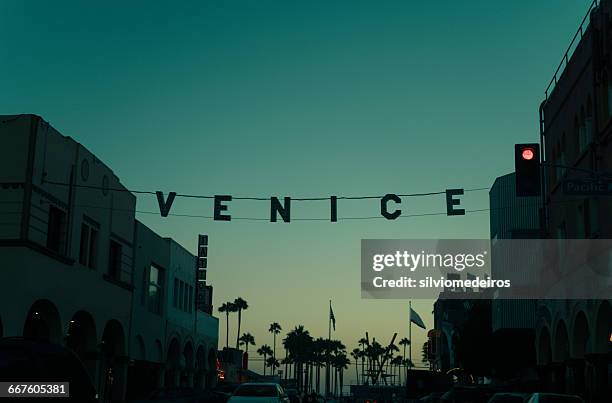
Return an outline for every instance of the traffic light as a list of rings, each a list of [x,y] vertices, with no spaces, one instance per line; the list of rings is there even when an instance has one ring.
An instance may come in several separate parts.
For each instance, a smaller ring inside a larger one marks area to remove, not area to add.
[[[515,144],[515,167],[516,189],[516,196],[521,197],[538,196],[541,194],[540,147],[536,142],[531,144]]]

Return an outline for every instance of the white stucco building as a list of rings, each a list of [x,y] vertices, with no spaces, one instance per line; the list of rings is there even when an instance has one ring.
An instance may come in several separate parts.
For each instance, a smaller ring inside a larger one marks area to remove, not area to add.
[[[135,219],[136,197],[125,188],[113,171],[82,145],[71,138],[63,136],[40,117],[33,115],[0,116],[0,136],[3,145],[0,151],[0,336],[19,336],[44,338],[70,347],[81,357],[102,399],[115,401],[143,395],[157,386],[182,384],[203,387],[215,383],[218,319],[195,308],[196,288],[195,257],[172,239],[160,237]]]

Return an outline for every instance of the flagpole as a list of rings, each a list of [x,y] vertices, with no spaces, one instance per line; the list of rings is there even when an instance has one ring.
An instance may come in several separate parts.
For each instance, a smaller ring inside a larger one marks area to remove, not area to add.
[[[330,371],[329,352],[328,350],[326,356],[327,354],[326,371],[326,383],[325,381],[326,390],[325,397],[329,396],[330,382]],[[329,347],[331,339],[331,298],[329,301],[328,323],[328,347]]]
[[[410,342],[409,347],[409,362],[408,366],[410,370],[411,369],[412,359],[412,338],[411,333],[412,315],[411,300],[409,300],[409,338]]]

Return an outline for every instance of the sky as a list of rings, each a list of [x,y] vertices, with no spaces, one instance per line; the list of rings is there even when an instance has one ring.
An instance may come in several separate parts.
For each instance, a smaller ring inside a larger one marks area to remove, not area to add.
[[[513,143],[539,141],[538,107],[554,71],[591,2],[585,0],[493,1],[211,1],[153,2],[1,1],[0,6],[0,114],[34,113],[40,115],[63,134],[75,138],[105,162],[129,189],[212,195],[282,196],[378,195],[490,187],[496,177],[513,171]],[[360,296],[360,240],[366,238],[486,238],[490,235],[487,211],[452,217],[436,216],[370,220],[269,222],[247,221],[215,222],[204,218],[159,217],[155,198],[139,195],[137,218],[163,236],[172,237],[195,254],[198,233],[210,234],[208,279],[214,286],[214,305],[242,296],[250,305],[243,315],[242,330],[254,334],[257,345],[273,343],[268,324],[278,321],[286,332],[302,323],[314,337],[327,335],[329,299],[332,303],[338,327],[333,335],[352,349],[366,332],[381,341],[408,336],[408,300],[362,300]],[[402,200],[403,214],[445,212],[443,195]],[[379,200],[339,201],[338,217],[378,216]],[[229,207],[233,217],[269,217],[269,203],[257,201],[233,201]],[[172,213],[212,216],[211,201],[176,199]],[[292,206],[292,218],[329,217],[326,202],[296,202]],[[488,191],[469,192],[461,201],[467,210],[488,208]],[[433,326],[432,301],[413,301],[429,329]],[[414,357],[418,357],[427,332],[413,327]],[[225,318],[220,319],[220,346],[225,339]],[[235,339],[236,323],[232,319],[229,336]]]

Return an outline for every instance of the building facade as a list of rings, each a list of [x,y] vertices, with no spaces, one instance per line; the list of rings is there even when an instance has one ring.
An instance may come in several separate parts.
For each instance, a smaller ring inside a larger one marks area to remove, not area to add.
[[[123,186],[114,172],[82,145],[62,135],[41,118],[34,115],[0,116],[0,134],[3,140],[0,177],[0,336],[20,336],[46,339],[72,348],[84,363],[103,401],[119,401],[129,397],[142,396],[156,386],[193,385],[203,387],[213,384],[216,378],[216,352],[219,320],[195,308],[195,257],[171,239],[162,238],[135,219],[136,197]]]
[[[502,382],[512,378],[524,384],[534,378],[535,360],[535,330],[537,299],[509,299],[495,297],[491,300],[492,328],[492,349],[498,353],[500,359],[493,363],[494,381]],[[502,245],[503,240],[515,240],[509,242],[521,242],[520,247],[526,247],[521,240],[541,238],[541,197],[516,197],[516,175],[512,173],[496,178],[489,192],[490,218],[490,229],[492,262],[491,273],[493,278],[508,278],[503,268],[508,267],[507,253],[513,249]],[[537,282],[537,272],[529,276],[523,273],[519,279],[522,283],[512,285],[519,286],[528,286]]]
[[[608,196],[579,196],[566,194],[563,184],[567,179],[587,181],[610,177],[612,170],[612,54],[612,3],[607,0],[593,3],[546,91],[546,96],[540,108],[541,134],[541,146],[543,150],[544,210],[544,236],[559,239],[562,246],[564,239],[609,239],[612,235],[612,199]],[[543,383],[548,389],[579,394],[591,402],[607,402],[612,394],[612,319],[611,300],[543,300],[538,303],[536,318],[536,341],[537,359]]]

